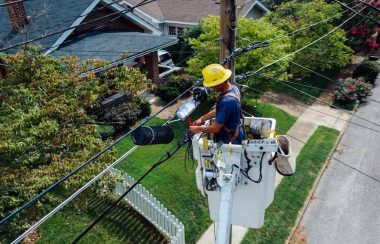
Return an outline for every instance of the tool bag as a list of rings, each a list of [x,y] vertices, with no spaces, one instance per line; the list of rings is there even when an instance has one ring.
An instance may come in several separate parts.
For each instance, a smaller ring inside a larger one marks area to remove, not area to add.
[[[275,164],[277,172],[282,175],[285,176],[291,176],[295,173],[296,165],[296,160],[293,154],[291,149],[291,145],[290,141],[287,137],[283,135],[278,135],[280,136],[277,136],[278,143],[278,147],[277,156],[275,160]]]

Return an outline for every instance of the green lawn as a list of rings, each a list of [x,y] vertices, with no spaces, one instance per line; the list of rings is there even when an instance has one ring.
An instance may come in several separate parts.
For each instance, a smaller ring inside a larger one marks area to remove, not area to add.
[[[79,243],[163,243],[167,243],[167,240],[148,221],[126,204],[122,202],[103,220],[98,223],[87,235],[83,237]],[[97,198],[92,194],[85,194],[80,196],[63,211],[57,213],[40,227],[39,232],[40,239],[36,243],[68,243],[72,241],[98,216],[112,203],[112,199]]]
[[[190,161],[187,166],[188,172],[185,171],[184,160],[186,151],[182,149],[172,158],[153,171],[142,183],[146,188],[170,210],[185,225],[186,243],[195,243],[211,223],[208,212],[207,199],[201,195],[196,187],[194,169],[191,169]],[[141,147],[117,167],[126,172],[136,179],[142,175],[154,162],[162,156],[165,151],[172,147],[175,142],[173,142],[169,145],[159,145],[145,146]],[[289,129],[296,120],[296,118],[277,108],[269,104],[260,104],[255,108],[255,103],[251,101],[246,103],[245,110],[258,116],[273,117],[277,119],[278,125],[287,130]],[[181,138],[189,126],[184,123],[174,123],[172,126],[175,132],[175,138]],[[117,145],[117,149],[120,155],[131,148],[133,144],[129,138]],[[209,103],[196,111],[196,115],[191,116],[195,119],[209,108]],[[165,120],[155,118],[150,124],[161,125]]]
[[[195,243],[203,232],[207,229],[211,222],[208,211],[207,198],[203,197],[196,187],[194,169],[189,161],[187,165],[188,172],[186,172],[184,163],[185,149],[183,148],[172,158],[163,164],[146,177],[142,184],[171,211],[185,225],[186,243]],[[161,234],[142,217],[129,207],[123,204],[112,211],[109,216],[98,224],[82,239],[80,243],[164,243],[165,241]],[[108,199],[96,199],[87,192],[81,195],[72,203],[43,224],[40,229],[38,243],[64,243],[72,240],[87,226],[112,202]],[[126,172],[136,179],[140,177],[151,165],[177,142],[173,141],[170,145],[157,145],[141,147],[120,164],[118,168]],[[287,130],[294,124],[296,118],[269,104],[261,103],[256,103],[252,100],[245,99],[244,109],[256,116],[277,118],[277,123],[282,129]],[[182,122],[172,123],[176,139],[181,138],[188,128],[187,124]],[[116,146],[118,156],[129,150],[134,145],[129,137]],[[213,105],[209,102],[197,110],[192,117],[197,118]],[[148,124],[153,125],[161,125],[166,121],[156,118]]]
[[[266,210],[265,223],[261,229],[251,229],[248,233],[243,241],[244,244],[260,243],[277,244],[284,243],[289,235],[291,230],[294,225],[299,212],[303,206],[306,199],[321,169],[328,157],[325,155],[330,153],[336,141],[339,134],[336,130],[320,126],[308,141],[309,146],[304,146],[297,158],[297,167],[296,174],[291,177],[285,177],[277,188],[274,200],[270,207]],[[321,150],[324,154],[320,153]]]
[[[288,95],[308,104],[312,104],[315,100],[315,99],[280,83],[273,80],[273,85],[272,90],[276,93],[280,93]],[[324,89],[329,85],[330,81],[326,79],[316,75],[311,76],[298,81],[291,80],[291,82],[299,83],[299,84],[316,87]],[[319,97],[322,92],[321,90],[317,89],[294,84],[288,84],[287,84],[311,95],[315,97]],[[333,78],[337,72],[331,71],[332,72],[324,73],[327,77]]]

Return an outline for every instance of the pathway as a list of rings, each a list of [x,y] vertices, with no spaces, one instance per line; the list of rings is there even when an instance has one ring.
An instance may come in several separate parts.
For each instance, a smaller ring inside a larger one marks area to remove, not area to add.
[[[312,198],[307,207],[297,228],[297,231],[292,242],[298,243],[301,238],[308,243],[339,243],[379,243],[380,237],[380,186],[379,182],[334,160],[331,160],[328,167],[323,174]],[[379,162],[380,154],[379,148],[380,140],[379,133],[371,131],[353,124],[349,124],[333,156],[338,159],[374,178],[380,179],[380,166]],[[380,104],[371,102],[361,106],[356,114],[367,119],[380,123]],[[359,123],[375,129],[379,129],[379,127],[368,123],[357,118],[352,118],[353,122]],[[380,96],[380,85],[373,90],[372,98],[379,100]],[[377,84],[380,84],[380,77],[378,77]]]

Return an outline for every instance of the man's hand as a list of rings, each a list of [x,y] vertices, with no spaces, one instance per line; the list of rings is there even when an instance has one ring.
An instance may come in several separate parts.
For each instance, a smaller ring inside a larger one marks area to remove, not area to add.
[[[200,126],[190,126],[189,129],[192,133],[196,134],[202,132],[202,127]]]
[[[193,123],[194,126],[199,126],[203,124],[201,123],[203,123],[201,118],[200,118],[195,121]]]

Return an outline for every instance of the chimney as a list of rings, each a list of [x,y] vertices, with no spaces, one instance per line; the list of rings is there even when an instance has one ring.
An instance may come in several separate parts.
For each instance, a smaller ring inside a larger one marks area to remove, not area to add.
[[[4,0],[9,14],[11,26],[12,26],[12,30],[16,32],[20,32],[28,23],[28,20],[24,6],[23,1],[17,0]]]

